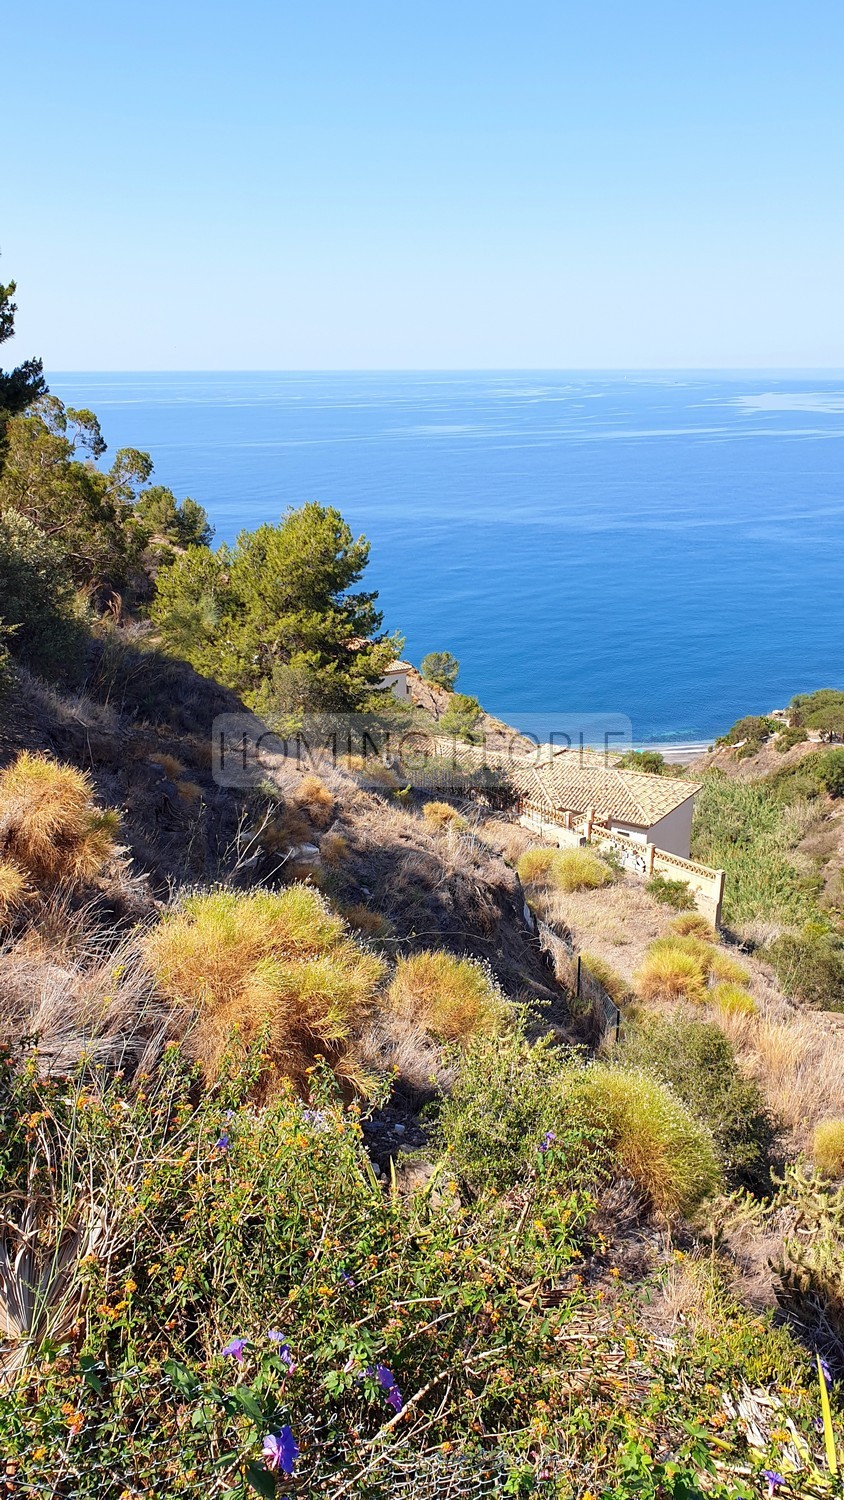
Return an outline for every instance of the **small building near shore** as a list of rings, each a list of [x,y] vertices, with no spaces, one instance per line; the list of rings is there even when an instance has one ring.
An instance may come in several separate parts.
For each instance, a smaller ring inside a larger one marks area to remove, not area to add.
[[[388,689],[398,700],[407,701],[411,700],[410,676],[414,671],[412,664],[399,660],[394,660],[387,668],[384,676],[378,686],[383,689]]]
[[[532,768],[529,796],[558,814],[562,811],[603,825],[612,832],[621,833],[638,842],[651,844],[682,859],[689,859],[695,794],[700,790],[700,784],[677,778],[621,769],[604,763],[603,757],[587,758],[564,751],[545,764]]]

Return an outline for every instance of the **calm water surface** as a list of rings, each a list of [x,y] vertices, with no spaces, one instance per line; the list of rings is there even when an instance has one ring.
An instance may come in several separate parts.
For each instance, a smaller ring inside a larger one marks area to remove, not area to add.
[[[379,591],[388,627],[403,631],[412,661],[432,649],[450,648],[462,662],[460,686],[511,722],[534,711],[615,712],[629,715],[638,741],[707,741],[742,713],[780,706],[796,691],[844,682],[844,375],[493,373],[54,374],[50,386],[64,401],[96,410],[110,447],[135,446],[151,452],[159,481],[204,503],[222,541],[307,499],[335,505],[372,541],[371,582]]]

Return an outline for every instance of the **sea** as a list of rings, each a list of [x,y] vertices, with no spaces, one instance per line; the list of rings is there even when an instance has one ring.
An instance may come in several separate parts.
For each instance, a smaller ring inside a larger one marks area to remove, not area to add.
[[[487,710],[514,724],[551,714],[623,716],[637,744],[704,747],[741,715],[782,707],[795,692],[844,683],[844,372],[477,372],[53,373],[49,386],[65,403],[97,412],[110,451],[129,445],[151,453],[157,481],[204,504],[221,543],[308,500],[335,506],[372,544],[365,585],[377,589],[386,627],[404,635],[404,656],[417,664],[428,651],[448,649],[460,660],[459,690],[476,695]]]

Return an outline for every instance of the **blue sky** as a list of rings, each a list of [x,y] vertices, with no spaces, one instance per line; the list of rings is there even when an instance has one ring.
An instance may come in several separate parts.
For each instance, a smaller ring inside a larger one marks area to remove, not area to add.
[[[14,8],[4,17],[4,170],[0,204],[0,276],[17,278],[21,311],[15,353],[41,352],[49,369],[844,367],[844,90],[844,9],[839,0],[710,0],[704,5],[625,0],[296,0],[194,0],[44,1]]]

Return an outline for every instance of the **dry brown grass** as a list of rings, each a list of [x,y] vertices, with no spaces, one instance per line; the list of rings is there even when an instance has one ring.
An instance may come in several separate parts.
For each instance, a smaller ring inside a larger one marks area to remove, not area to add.
[[[451,804],[438,801],[432,801],[424,804],[422,811],[423,818],[429,827],[436,831],[444,832],[449,830],[457,832],[465,829],[467,825],[465,820]]]
[[[297,806],[302,809],[314,827],[320,829],[327,828],[333,820],[335,813],[335,800],[332,793],[318,776],[310,774],[304,776],[295,791],[293,799]]]
[[[367,937],[378,939],[388,936],[391,930],[391,925],[384,916],[362,903],[355,903],[341,908],[344,919],[352,930],[358,932]]]
[[[21,907],[29,889],[26,878],[19,868],[13,863],[5,861],[0,861],[0,922],[4,921]]]
[[[372,1013],[385,968],[381,960],[350,937],[343,922],[314,889],[295,884],[278,893],[258,891],[242,896],[225,890],[189,898],[181,909],[170,913],[146,938],[143,951],[162,995],[172,1003],[197,1010],[193,1048],[207,1078],[216,1078],[236,1028],[245,1044],[265,1032],[269,1074],[264,1088],[272,1088],[272,1075],[304,1083],[306,1071],[318,1055],[324,1056],[343,1080],[364,1084],[351,1044]]]
[[[474,960],[457,958],[443,951],[424,951],[399,960],[389,992],[389,1007],[409,1023],[429,1032],[439,1040],[467,1044],[473,1035],[495,1031],[501,1026],[506,1012],[506,1004],[488,968]]]
[[[348,839],[342,834],[338,832],[329,832],[324,835],[320,841],[319,848],[322,859],[328,866],[333,868],[341,865],[348,856],[349,850]]]
[[[671,920],[669,930],[681,936],[692,936],[713,944],[716,940],[715,928],[699,912],[683,912]]]
[[[93,784],[84,773],[45,756],[23,753],[0,774],[0,850],[6,862],[15,866],[35,884],[83,884],[97,878],[115,852],[119,820],[116,812],[99,810],[93,803]]]
[[[156,753],[148,757],[150,761],[160,767],[170,781],[178,782],[186,770],[185,765],[174,755],[167,753]]]

